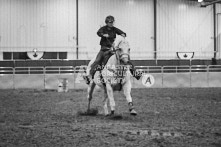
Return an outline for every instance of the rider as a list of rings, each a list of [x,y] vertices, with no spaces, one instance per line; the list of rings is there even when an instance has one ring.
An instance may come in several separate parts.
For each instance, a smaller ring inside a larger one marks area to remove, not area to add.
[[[113,49],[112,51],[114,40],[115,42],[116,34],[123,36],[121,37],[126,37],[126,33],[125,33],[119,29],[113,26],[114,22],[115,21],[113,16],[107,16],[105,20],[106,26],[101,27],[98,31],[97,34],[101,38],[100,42],[101,48],[94,62],[91,66],[90,75],[93,80],[94,76],[94,75],[98,68],[102,68],[101,66],[102,62],[105,58],[109,58],[113,53]],[[141,75],[137,74],[136,75],[135,69],[132,63],[129,60],[128,65],[131,65],[130,71],[134,77],[138,80],[140,79]]]

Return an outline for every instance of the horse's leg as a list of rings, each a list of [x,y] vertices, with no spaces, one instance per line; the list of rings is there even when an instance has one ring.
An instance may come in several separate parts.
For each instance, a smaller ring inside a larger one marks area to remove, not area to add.
[[[113,90],[110,83],[106,83],[106,87],[107,93],[109,99],[111,111],[111,115],[113,115],[115,110],[115,103],[113,95]]]
[[[89,113],[90,109],[90,104],[92,99],[92,95],[95,87],[97,85],[93,82],[92,81],[88,87],[87,92],[88,90],[88,97],[87,95],[88,101],[88,108],[87,110]]]
[[[132,89],[131,81],[129,80],[124,84],[123,88],[124,94],[128,103],[129,107],[130,114],[133,115],[137,115],[137,113],[134,109],[133,103],[131,95],[131,87]]]
[[[108,99],[107,91],[108,90],[104,89],[104,98],[103,102],[104,114],[107,115],[108,115],[108,109],[107,105]]]

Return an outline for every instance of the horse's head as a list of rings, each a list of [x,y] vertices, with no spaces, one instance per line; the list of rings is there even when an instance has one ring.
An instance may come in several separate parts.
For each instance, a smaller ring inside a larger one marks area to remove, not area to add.
[[[130,47],[128,41],[127,41],[125,39],[121,40],[117,45],[116,48],[116,52],[119,57],[120,61],[124,63],[124,64],[128,63],[128,62],[130,59]]]

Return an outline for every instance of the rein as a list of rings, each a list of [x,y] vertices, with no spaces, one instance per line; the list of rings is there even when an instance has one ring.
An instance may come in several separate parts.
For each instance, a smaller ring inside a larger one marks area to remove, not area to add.
[[[112,45],[113,49],[114,54],[115,53],[119,50],[121,49],[118,47],[116,48]],[[120,59],[122,59],[120,58],[124,55],[127,55],[130,59],[130,55],[127,53],[123,53],[119,55]],[[107,37],[106,39],[109,43],[109,44],[113,44],[111,42]],[[119,46],[119,44],[123,41],[119,41],[121,42],[117,45]]]
[[[128,57],[130,60],[130,54],[126,53],[123,53],[118,55],[120,61],[120,58],[121,60],[123,55],[129,56]],[[113,52],[115,52],[115,55],[117,51],[121,49],[122,48],[113,48]]]

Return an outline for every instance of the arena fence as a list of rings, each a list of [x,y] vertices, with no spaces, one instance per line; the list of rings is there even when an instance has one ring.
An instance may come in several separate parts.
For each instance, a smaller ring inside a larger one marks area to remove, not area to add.
[[[77,67],[69,66],[56,67],[58,66],[50,67],[16,67],[15,68],[9,67],[0,67],[0,89],[57,89],[62,80],[65,79],[68,81],[68,89],[83,89],[87,87],[83,79],[82,74],[85,72],[86,66],[75,66]],[[212,65],[208,66],[200,65],[198,66],[136,66],[137,69],[145,73],[154,77],[154,84],[149,88],[169,88],[184,87],[182,88],[189,87],[221,87],[221,65]],[[132,81],[133,88],[146,88],[142,82],[142,79],[138,81],[131,77]]]

